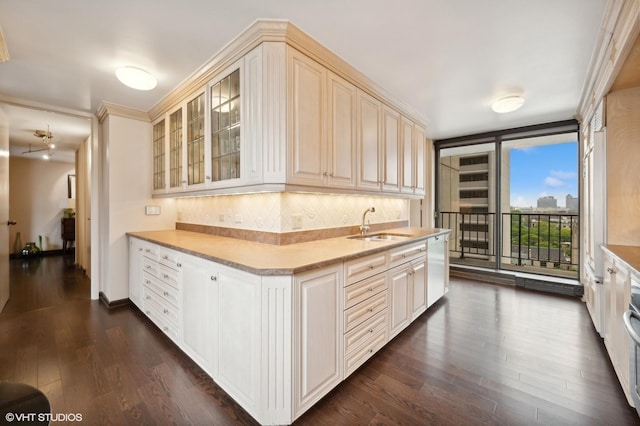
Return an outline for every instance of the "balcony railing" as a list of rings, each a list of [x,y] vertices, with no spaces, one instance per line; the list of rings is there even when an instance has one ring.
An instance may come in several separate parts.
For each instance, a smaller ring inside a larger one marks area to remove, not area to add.
[[[450,246],[450,257],[452,263],[484,267],[514,270],[524,270],[528,272],[562,276],[577,277],[579,250],[578,236],[579,218],[578,214],[550,213],[501,213],[500,242],[496,232],[497,213],[465,212],[440,212],[439,227],[451,229]]]

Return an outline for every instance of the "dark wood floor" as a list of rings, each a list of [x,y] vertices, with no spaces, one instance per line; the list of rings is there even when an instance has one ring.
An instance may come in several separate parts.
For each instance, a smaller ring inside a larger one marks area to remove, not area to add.
[[[628,406],[605,352],[604,346],[591,324],[586,308],[579,300],[463,280],[452,280],[450,293],[296,422],[302,425],[406,424],[461,425],[491,424],[512,425],[640,425],[634,410]],[[11,260],[11,298],[0,318],[0,380],[18,381],[39,387],[50,399],[54,413],[81,413],[85,424],[183,424],[206,425],[255,424],[254,420],[134,308],[126,307],[109,311],[98,302],[89,300],[89,281],[60,256],[29,261]]]

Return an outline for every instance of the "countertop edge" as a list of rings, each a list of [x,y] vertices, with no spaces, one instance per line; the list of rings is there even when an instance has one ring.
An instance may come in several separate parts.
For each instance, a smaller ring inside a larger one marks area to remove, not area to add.
[[[626,246],[606,244],[600,244],[601,249],[610,255],[615,257],[625,265],[636,277],[640,278],[640,247],[634,246]],[[632,254],[638,258],[631,259],[628,252],[635,252]]]
[[[212,255],[164,240],[150,235],[161,231],[136,231],[126,232],[127,236],[136,238],[207,260],[212,261],[247,272],[257,275],[266,276],[294,275],[339,263],[385,251],[405,245],[426,240],[441,235],[446,235],[450,233],[450,229],[436,228],[419,228],[433,232],[404,240],[391,242],[375,247],[371,247],[348,254],[337,256],[333,258],[320,260],[316,262],[303,264],[299,266],[288,268],[257,268],[228,258]],[[211,235],[179,230],[163,230],[166,232],[198,234],[198,238],[210,239],[214,241],[218,239],[232,240],[238,244],[256,244],[276,249],[282,247],[263,243],[249,242],[243,240]],[[323,241],[336,240],[347,236],[314,241],[318,245]],[[289,248],[294,248],[304,243],[286,245]],[[393,231],[400,231],[413,228],[399,228]]]

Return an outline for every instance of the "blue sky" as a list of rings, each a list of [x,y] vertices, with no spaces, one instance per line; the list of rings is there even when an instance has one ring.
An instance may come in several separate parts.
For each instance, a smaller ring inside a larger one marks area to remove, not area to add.
[[[565,198],[567,194],[578,197],[578,146],[577,142],[550,145],[546,145],[510,150],[510,206],[523,207],[536,206],[537,199],[542,196],[552,195],[556,197],[559,207],[565,207]]]

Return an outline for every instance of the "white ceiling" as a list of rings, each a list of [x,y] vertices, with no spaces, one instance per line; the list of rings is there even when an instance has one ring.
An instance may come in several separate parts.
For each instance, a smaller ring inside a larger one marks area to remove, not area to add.
[[[102,100],[146,111],[258,18],[287,19],[420,113],[428,125],[428,136],[436,139],[573,118],[576,113],[608,0],[267,0],[189,0],[160,2],[156,0],[63,1],[39,0],[1,0],[0,5],[0,25],[12,59],[0,64],[0,100],[49,107],[36,109],[9,106],[11,155],[38,141],[32,131],[49,127],[60,146],[77,144],[90,133],[90,119],[45,111],[52,110],[95,113]],[[139,92],[119,84],[113,70],[122,65],[136,66],[152,72],[158,79],[158,86],[150,92]],[[528,101],[515,113],[497,115],[489,107],[497,97],[520,91]]]

